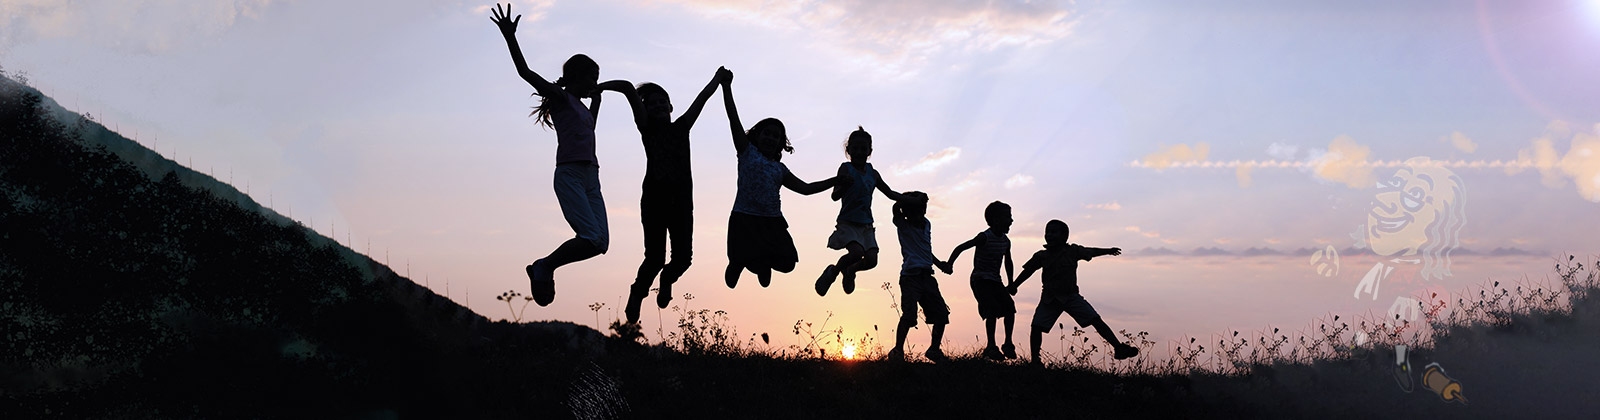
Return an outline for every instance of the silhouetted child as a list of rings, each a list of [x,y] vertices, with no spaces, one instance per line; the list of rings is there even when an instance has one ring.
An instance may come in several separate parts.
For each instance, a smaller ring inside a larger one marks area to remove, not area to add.
[[[730,289],[736,286],[741,270],[750,270],[764,288],[769,285],[772,271],[787,273],[793,270],[798,260],[797,252],[782,213],[778,188],[782,186],[804,195],[816,194],[833,185],[834,178],[807,184],[795,176],[780,162],[782,152],[793,152],[782,122],[774,118],[763,119],[746,131],[741,124],[731,90],[732,73],[724,68],[719,68],[726,110],[738,159],[738,175],[736,197],[727,228],[728,235],[727,250],[729,263],[725,271],[725,280]]]
[[[1049,332],[1063,312],[1071,316],[1081,328],[1093,326],[1099,335],[1112,345],[1116,360],[1137,356],[1139,348],[1121,342],[1115,337],[1111,329],[1079,292],[1076,270],[1080,261],[1088,261],[1096,256],[1121,254],[1120,248],[1090,248],[1066,242],[1070,232],[1067,224],[1059,220],[1052,220],[1046,224],[1044,249],[1034,254],[1024,265],[1022,273],[1008,287],[1009,294],[1015,295],[1019,287],[1034,272],[1042,269],[1043,292],[1031,323],[1030,346],[1033,364],[1042,364],[1039,357],[1042,335]]]
[[[720,71],[700,92],[686,111],[675,122],[671,117],[672,107],[668,93],[659,84],[643,83],[636,88],[623,80],[601,83],[598,88],[618,91],[627,98],[633,110],[636,125],[640,133],[647,160],[640,201],[640,219],[644,229],[644,260],[631,287],[625,312],[628,322],[638,322],[643,298],[648,294],[656,275],[660,273],[660,288],[655,299],[659,308],[666,308],[672,298],[672,286],[690,266],[692,257],[693,204],[689,133],[706,103],[721,82]],[[671,261],[666,260],[667,236],[671,235]]]
[[[972,239],[957,246],[942,269],[948,274],[961,253],[967,249],[976,247],[970,284],[978,305],[979,314],[985,321],[988,343],[983,356],[998,360],[1016,357],[1012,336],[1014,321],[1015,305],[1011,295],[1007,293],[1005,286],[1012,279],[1013,264],[1010,252],[1010,241],[1006,235],[1013,222],[1010,205],[996,201],[987,206],[984,213],[985,219],[990,228],[980,233]],[[1005,343],[1003,348],[996,348],[995,331],[997,319],[1003,319],[1005,330]],[[999,271],[1003,263],[1006,274],[1006,283],[1002,282]]]
[[[931,343],[925,355],[934,362],[948,361],[941,349],[942,336],[949,319],[949,309],[941,294],[933,274],[935,265],[945,265],[934,257],[931,245],[931,223],[926,217],[928,196],[923,192],[911,191],[903,194],[904,198],[893,205],[893,219],[902,253],[903,260],[899,283],[902,293],[900,305],[901,315],[897,328],[894,348],[887,355],[888,360],[904,360],[904,344],[909,330],[916,325],[917,308],[920,304],[925,321],[931,327]]]
[[[564,217],[576,234],[545,257],[524,268],[531,285],[530,295],[541,307],[553,302],[555,291],[553,276],[555,268],[602,254],[608,249],[609,235],[595,152],[595,118],[599,110],[600,100],[596,86],[599,70],[595,62],[583,54],[573,55],[563,66],[563,76],[553,83],[546,80],[527,66],[515,36],[520,15],[512,19],[509,3],[503,11],[497,3],[492,19],[504,37],[519,75],[533,87],[542,99],[533,114],[537,122],[555,129],[557,134],[556,167],[553,178],[554,191]],[[580,99],[592,96],[591,106],[586,109]]]
[[[848,251],[833,265],[827,266],[815,285],[818,294],[824,296],[833,282],[842,274],[843,278],[842,290],[847,294],[854,293],[856,272],[871,269],[877,265],[879,249],[875,236],[871,211],[871,200],[875,189],[891,199],[899,201],[902,196],[886,184],[878,173],[867,160],[872,151],[871,135],[859,127],[849,135],[845,149],[851,161],[840,164],[831,198],[842,203],[836,222],[836,229],[829,238],[827,246],[831,249]]]

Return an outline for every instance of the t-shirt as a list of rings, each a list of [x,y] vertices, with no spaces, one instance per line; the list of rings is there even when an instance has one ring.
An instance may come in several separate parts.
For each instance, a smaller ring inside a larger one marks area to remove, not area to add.
[[[1004,257],[1009,251],[1011,245],[1009,239],[1006,235],[993,233],[992,230],[985,230],[976,237],[980,242],[976,247],[974,259],[974,267],[971,278],[975,280],[980,279],[986,280],[1001,281],[1000,271]]]
[[[919,227],[916,222],[895,220],[898,238],[902,253],[903,261],[901,275],[911,274],[914,270],[926,272],[932,269],[935,259],[931,246],[931,222],[924,219]]]
[[[682,209],[692,209],[693,204],[689,133],[688,126],[670,121],[656,121],[650,120],[638,126],[647,159],[641,195],[641,201],[649,203],[678,207]]]
[[[595,118],[588,108],[576,97],[561,89],[558,97],[549,99],[556,108],[552,109],[551,116],[556,131],[558,143],[556,153],[556,164],[583,163],[598,164],[595,152]]]
[[[1099,251],[1074,244],[1052,245],[1047,244],[1044,250],[1038,251],[1024,264],[1023,269],[1040,269],[1041,282],[1045,294],[1079,294],[1076,272],[1078,261],[1087,261],[1096,256],[1103,255]]]
[[[738,155],[738,168],[737,189],[733,211],[756,216],[773,217],[782,216],[779,189],[788,170],[782,163],[766,158],[752,142]]]
[[[870,207],[877,181],[874,170],[869,162],[865,166],[865,170],[857,170],[850,162],[845,162],[841,166],[846,177],[839,181],[850,183],[849,187],[841,198],[841,209],[836,221],[869,225],[873,223]]]

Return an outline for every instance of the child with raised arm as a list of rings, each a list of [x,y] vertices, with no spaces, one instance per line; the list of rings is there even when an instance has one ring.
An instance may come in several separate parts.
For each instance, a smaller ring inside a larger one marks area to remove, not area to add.
[[[902,194],[904,198],[893,205],[893,220],[902,252],[903,260],[899,283],[902,293],[900,306],[901,313],[896,332],[896,340],[893,348],[886,356],[888,360],[898,361],[904,359],[904,345],[909,329],[916,325],[917,306],[921,306],[924,317],[931,330],[931,343],[925,354],[928,359],[937,363],[949,360],[941,351],[942,336],[949,317],[949,309],[942,296],[933,275],[935,265],[941,266],[945,264],[935,258],[931,246],[931,223],[926,217],[928,196],[923,192],[911,191]]]
[[[781,163],[782,152],[793,152],[782,121],[767,117],[745,131],[740,121],[731,90],[732,72],[719,67],[719,77],[738,161],[737,191],[727,228],[727,251],[729,263],[725,271],[725,282],[731,288],[735,287],[742,270],[747,270],[755,274],[762,287],[769,286],[772,271],[787,273],[793,270],[798,260],[797,252],[781,211],[779,192],[780,185],[805,196],[822,192],[834,184],[835,178],[809,183],[800,180]]]
[[[693,204],[689,133],[706,103],[721,82],[719,72],[700,92],[686,111],[675,120],[671,118],[672,107],[668,93],[656,83],[643,83],[636,88],[625,81],[613,81],[600,84],[598,88],[622,93],[631,105],[647,159],[640,202],[640,219],[644,229],[644,259],[632,284],[624,313],[630,323],[638,322],[642,302],[659,272],[661,285],[656,297],[657,307],[666,308],[672,298],[672,286],[690,266],[692,256]],[[671,235],[671,261],[666,260],[667,236]]]
[[[553,83],[529,69],[514,35],[521,16],[512,17],[509,3],[503,11],[497,3],[492,19],[504,37],[519,75],[533,87],[542,100],[532,115],[538,123],[555,129],[557,134],[556,167],[553,180],[555,194],[564,217],[576,234],[545,257],[525,267],[525,274],[530,278],[531,296],[541,307],[553,302],[555,291],[553,276],[554,270],[564,265],[603,254],[608,248],[609,235],[595,152],[595,118],[599,110],[600,100],[596,86],[599,70],[595,62],[583,54],[574,55],[563,64],[563,76]],[[579,99],[592,97],[590,106],[586,108]]]
[[[1013,264],[1010,251],[1010,242],[1007,234],[1013,222],[1010,205],[995,200],[985,208],[985,219],[990,228],[980,233],[972,239],[957,246],[942,268],[948,275],[962,252],[970,248],[976,248],[970,285],[977,301],[979,314],[984,320],[988,338],[988,344],[982,355],[995,360],[1016,358],[1012,335],[1016,308],[1011,296],[1004,287],[1013,277]],[[997,348],[995,338],[996,320],[1004,320],[1005,342],[1003,348]],[[1006,274],[1006,282],[1002,283],[999,271],[1003,263]]]
[[[1031,323],[1030,348],[1032,357],[1030,364],[1041,365],[1040,352],[1042,334],[1048,333],[1063,312],[1071,316],[1081,328],[1093,326],[1099,335],[1113,347],[1115,358],[1120,360],[1136,356],[1140,352],[1137,347],[1120,342],[1113,334],[1111,329],[1079,292],[1076,270],[1080,261],[1088,261],[1097,256],[1122,254],[1120,248],[1097,248],[1085,247],[1067,242],[1070,232],[1067,224],[1059,220],[1052,220],[1046,224],[1044,249],[1035,253],[1024,265],[1022,273],[1007,288],[1010,295],[1016,295],[1019,286],[1029,278],[1032,273],[1042,269],[1043,292]]]
[[[847,294],[854,293],[856,272],[873,268],[877,265],[879,248],[876,242],[871,211],[871,201],[875,189],[892,200],[900,201],[901,196],[886,184],[880,175],[867,160],[872,151],[872,139],[870,134],[859,127],[849,135],[845,148],[850,160],[841,164],[836,175],[837,182],[833,188],[832,199],[841,202],[841,208],[836,221],[836,229],[829,238],[827,246],[831,249],[848,251],[833,265],[827,266],[815,285],[818,296],[825,296],[832,283],[842,274],[843,278],[842,290]]]

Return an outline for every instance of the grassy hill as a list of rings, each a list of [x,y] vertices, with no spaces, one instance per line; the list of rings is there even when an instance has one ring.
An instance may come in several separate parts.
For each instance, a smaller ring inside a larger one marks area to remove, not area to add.
[[[0,337],[0,418],[405,418],[912,417],[1310,417],[1314,418],[1423,417],[1586,417],[1600,409],[1600,388],[1589,378],[1600,371],[1600,309],[1594,267],[1559,266],[1562,296],[1501,289],[1461,302],[1462,310],[1431,317],[1436,330],[1411,357],[1415,368],[1439,361],[1463,386],[1471,404],[1446,403],[1425,389],[1401,392],[1392,376],[1394,354],[1376,329],[1371,341],[1355,346],[1349,319],[1315,342],[1281,352],[1277,346],[1224,343],[1212,349],[1185,348],[1167,362],[1095,368],[1067,361],[1052,370],[993,363],[966,354],[947,364],[836,361],[771,350],[718,333],[718,321],[689,311],[670,342],[644,345],[565,322],[494,323],[259,205],[230,186],[181,166],[58,106],[27,86],[0,76]],[[1193,357],[1207,357],[1222,368],[1199,368]]]

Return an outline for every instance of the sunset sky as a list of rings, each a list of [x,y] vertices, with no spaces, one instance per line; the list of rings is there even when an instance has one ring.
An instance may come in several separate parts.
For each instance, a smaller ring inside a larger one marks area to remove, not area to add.
[[[934,247],[939,256],[983,229],[982,207],[996,199],[1014,206],[1013,253],[1018,265],[1041,246],[1044,222],[1060,218],[1072,226],[1072,242],[1128,251],[1081,265],[1083,292],[1113,327],[1150,331],[1157,342],[1271,325],[1298,329],[1318,315],[1386,310],[1397,289],[1461,291],[1489,280],[1542,282],[1558,253],[1594,254],[1600,207],[1600,2],[1344,1],[1317,5],[1277,2],[968,1],[538,0],[516,2],[520,42],[532,68],[553,81],[566,57],[583,52],[601,64],[601,78],[659,82],[682,111],[719,65],[729,67],[745,122],[772,115],[784,121],[797,151],[783,160],[802,180],[824,179],[845,159],[841,143],[859,124],[875,136],[873,163],[892,187],[931,194]],[[510,314],[496,294],[529,289],[521,268],[571,236],[550,189],[556,135],[527,117],[537,99],[516,74],[485,3],[452,1],[100,0],[7,0],[0,4],[0,64],[68,107],[241,190],[493,319]],[[897,315],[882,284],[896,281],[900,259],[886,198],[874,200],[883,267],[863,273],[857,292],[819,297],[810,288],[818,273],[840,254],[825,247],[839,205],[823,197],[783,193],[784,208],[802,258],[797,269],[763,290],[749,277],[734,291],[723,285],[725,227],[734,192],[735,161],[719,93],[692,131],[696,218],[695,263],[677,289],[696,298],[673,303],[727,311],[742,334],[771,333],[774,345],[792,345],[791,324],[828,317],[852,337],[877,327],[889,339]],[[1336,275],[1320,276],[1309,262],[1313,249],[1354,247],[1380,181],[1413,157],[1429,157],[1460,175],[1467,217],[1448,280],[1393,287],[1377,300],[1353,300],[1352,292],[1373,259],[1347,261]],[[612,93],[598,118],[599,157],[612,234],[610,253],[557,271],[556,303],[527,309],[526,318],[605,324],[617,316],[643,252],[637,206],[645,158],[625,102]],[[949,345],[971,346],[983,329],[966,281],[970,252],[940,284],[953,312]],[[1039,294],[1037,281],[1017,295],[1019,345]],[[671,332],[677,315],[646,309],[642,324],[653,339],[658,323]],[[910,342],[926,346],[926,329],[918,329]]]

